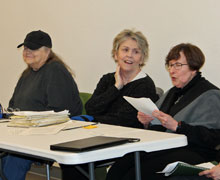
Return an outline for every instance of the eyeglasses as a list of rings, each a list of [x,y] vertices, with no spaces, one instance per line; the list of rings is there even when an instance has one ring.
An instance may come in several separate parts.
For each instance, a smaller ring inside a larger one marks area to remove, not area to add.
[[[4,111],[9,113],[13,112],[17,111],[16,112],[21,110],[18,108],[13,108],[9,107],[6,109],[4,109]]]
[[[184,64],[180,63],[176,62],[178,63],[171,64],[167,64],[165,65],[167,70],[170,70],[173,66],[175,70],[180,70],[181,69],[183,65],[187,65],[189,64]]]

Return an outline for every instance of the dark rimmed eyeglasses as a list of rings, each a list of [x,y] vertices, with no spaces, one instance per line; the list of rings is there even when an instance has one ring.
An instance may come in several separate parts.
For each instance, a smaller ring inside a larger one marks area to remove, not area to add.
[[[173,67],[175,68],[173,69],[180,70],[181,69],[183,65],[187,65],[189,64],[184,64],[177,62],[178,63],[170,64],[165,64],[167,70],[169,70]]]

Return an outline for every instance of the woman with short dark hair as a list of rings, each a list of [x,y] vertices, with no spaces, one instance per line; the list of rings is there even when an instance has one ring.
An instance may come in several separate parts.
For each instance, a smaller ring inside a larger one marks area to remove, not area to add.
[[[201,76],[200,69],[204,63],[204,56],[201,50],[197,47],[191,44],[179,44],[171,49],[166,58],[166,67],[169,73],[172,83],[174,86],[163,95],[157,102],[159,110],[155,110],[152,114],[145,114],[141,112],[138,112],[138,119],[147,129],[187,135],[188,145],[184,147],[158,151],[158,152],[147,153],[143,152],[141,154],[141,167],[142,179],[147,180],[154,180],[167,179],[162,175],[156,172],[162,171],[167,164],[177,161],[182,161],[193,165],[215,160],[218,151],[217,150],[220,140],[220,123],[219,119],[220,115],[220,93],[219,88],[214,85]],[[135,180],[135,171],[133,154],[127,154],[122,158],[115,162],[108,172],[107,180]]]

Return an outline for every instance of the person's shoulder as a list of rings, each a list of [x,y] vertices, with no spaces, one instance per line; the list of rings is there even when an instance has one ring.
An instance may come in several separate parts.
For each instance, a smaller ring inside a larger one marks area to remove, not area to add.
[[[53,62],[50,62],[46,64],[46,68],[45,68],[47,72],[53,72],[60,73],[58,72],[62,73],[60,72],[64,73],[68,73],[68,71],[66,67],[61,62],[55,61],[51,61]]]
[[[220,90],[218,89],[210,89],[201,94],[202,97],[205,97],[205,99],[209,98],[210,99],[218,100],[219,102],[220,98]]]
[[[63,64],[57,61],[52,61],[47,63],[47,67],[51,69],[64,69],[62,68],[66,69]]]
[[[115,72],[111,72],[111,73],[104,74],[102,77],[102,79],[109,79],[114,78],[114,76]]]
[[[143,78],[147,81],[149,81],[153,83],[153,79],[147,74],[146,73],[146,77]]]
[[[153,80],[149,75],[145,73],[146,75],[146,76],[141,78],[135,81],[139,83],[144,83],[149,86],[149,84],[150,84],[154,85],[154,81]]]
[[[51,78],[51,77],[54,78],[60,78],[67,77],[72,79],[73,78],[71,74],[65,66],[61,63],[56,61],[52,61],[52,62],[47,63],[44,71],[45,71],[44,75],[45,73],[46,77]]]
[[[219,90],[219,88],[215,85],[211,83],[211,82],[207,80],[206,80],[203,76],[198,84],[200,86],[202,87],[200,88],[207,88],[205,89],[210,90],[214,89]]]
[[[98,84],[110,84],[114,83],[115,78],[114,77],[114,73],[109,73],[102,75],[102,76],[99,80]]]

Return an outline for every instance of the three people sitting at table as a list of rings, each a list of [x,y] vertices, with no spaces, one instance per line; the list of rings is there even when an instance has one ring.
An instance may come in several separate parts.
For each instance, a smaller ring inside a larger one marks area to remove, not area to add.
[[[129,30],[124,30],[115,37],[113,44],[112,55],[117,65],[116,72],[104,75],[100,80],[90,100],[87,102],[86,107],[88,114],[94,116],[95,121],[110,124],[140,128],[184,134],[187,136],[189,145],[185,147],[161,151],[153,153],[141,153],[141,167],[142,177],[148,179],[166,179],[155,172],[162,170],[164,166],[171,162],[179,160],[192,164],[196,164],[209,161],[214,160],[217,152],[215,148],[218,144],[220,140],[220,122],[218,121],[220,102],[220,89],[201,76],[200,70],[205,61],[205,57],[199,48],[191,44],[180,44],[172,48],[166,59],[166,67],[169,73],[174,86],[163,96],[157,102],[160,111],[154,111],[152,115],[148,115],[141,112],[137,112],[130,104],[123,99],[123,96],[140,97],[149,97],[155,102],[158,98],[156,93],[155,86],[151,78],[141,70],[145,63],[148,56],[148,44],[146,39],[142,33]],[[72,116],[81,114],[82,107],[77,86],[73,78],[70,68],[51,50],[52,44],[50,36],[46,33],[42,31],[33,31],[27,35],[23,43],[17,47],[24,46],[23,53],[23,58],[28,68],[23,72],[17,84],[12,97],[9,103],[9,107],[35,111],[51,110],[60,111],[67,108]],[[12,180],[24,180],[26,174],[34,160],[12,155],[3,158],[3,171],[7,179]],[[131,161],[133,161],[133,155],[129,154],[116,161],[108,173],[107,180],[128,179],[134,179],[134,167]],[[61,165],[64,180],[69,178],[74,173],[74,178],[81,179],[85,179],[75,174],[75,168],[70,166]],[[207,171],[200,174],[217,174],[219,170],[217,165],[213,170]]]

